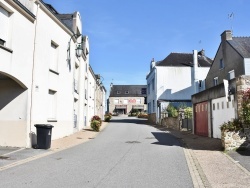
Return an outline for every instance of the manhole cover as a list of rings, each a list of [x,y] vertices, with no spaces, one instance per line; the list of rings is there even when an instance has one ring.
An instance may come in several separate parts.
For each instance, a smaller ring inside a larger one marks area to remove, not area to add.
[[[4,156],[0,156],[0,159],[9,159],[11,157]]]
[[[127,141],[126,143],[132,144],[135,143],[141,143],[138,141]]]

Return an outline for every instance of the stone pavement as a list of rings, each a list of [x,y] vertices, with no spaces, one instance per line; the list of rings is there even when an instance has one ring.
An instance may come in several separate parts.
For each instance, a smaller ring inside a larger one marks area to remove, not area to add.
[[[226,153],[222,151],[221,139],[210,138],[194,135],[187,131],[180,131],[172,130],[162,127],[155,127],[159,129],[167,132],[175,136],[183,142],[184,146],[184,150],[192,179],[193,179],[194,187],[204,187],[221,188],[250,187],[250,173],[247,169],[243,167],[244,163],[240,163],[243,165],[239,165],[239,161],[236,161],[232,158]],[[245,163],[250,164],[250,155],[243,159],[249,162],[244,161]],[[234,150],[234,155],[241,155]]]

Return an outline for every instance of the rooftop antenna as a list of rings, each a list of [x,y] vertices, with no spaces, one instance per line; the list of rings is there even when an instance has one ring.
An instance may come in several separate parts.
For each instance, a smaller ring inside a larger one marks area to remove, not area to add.
[[[202,47],[202,41],[200,39],[199,42],[198,42],[200,47],[202,48],[200,49],[204,49]]]
[[[228,18],[230,22],[231,27],[231,31],[233,35],[233,26],[232,22],[234,18],[234,13],[233,12],[230,14],[228,14]]]

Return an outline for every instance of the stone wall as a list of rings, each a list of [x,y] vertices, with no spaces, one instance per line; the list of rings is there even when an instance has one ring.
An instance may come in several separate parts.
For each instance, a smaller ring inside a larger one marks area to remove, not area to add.
[[[180,130],[179,121],[179,119],[174,117],[166,117],[162,119],[161,124],[161,125],[166,127],[169,128],[177,130]]]
[[[156,113],[150,113],[152,114],[148,114],[148,121],[151,123],[156,124]]]
[[[232,131],[222,131],[221,142],[222,140],[222,147],[227,151],[237,149],[237,148],[250,149],[250,130],[249,128],[245,128],[244,131],[236,131],[238,132]]]

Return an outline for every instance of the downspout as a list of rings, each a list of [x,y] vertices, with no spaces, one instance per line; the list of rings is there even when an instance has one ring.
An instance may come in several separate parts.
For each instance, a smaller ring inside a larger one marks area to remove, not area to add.
[[[34,43],[33,56],[32,71],[32,75],[31,90],[30,106],[30,123],[29,121],[30,131],[29,129],[30,134],[32,133],[31,128],[32,119],[32,115],[33,99],[33,95],[34,79],[34,74],[35,68],[34,70],[35,64],[35,57],[36,47],[36,43],[37,27],[37,23],[38,11],[40,7],[40,4],[37,4],[36,18],[35,25]]]

